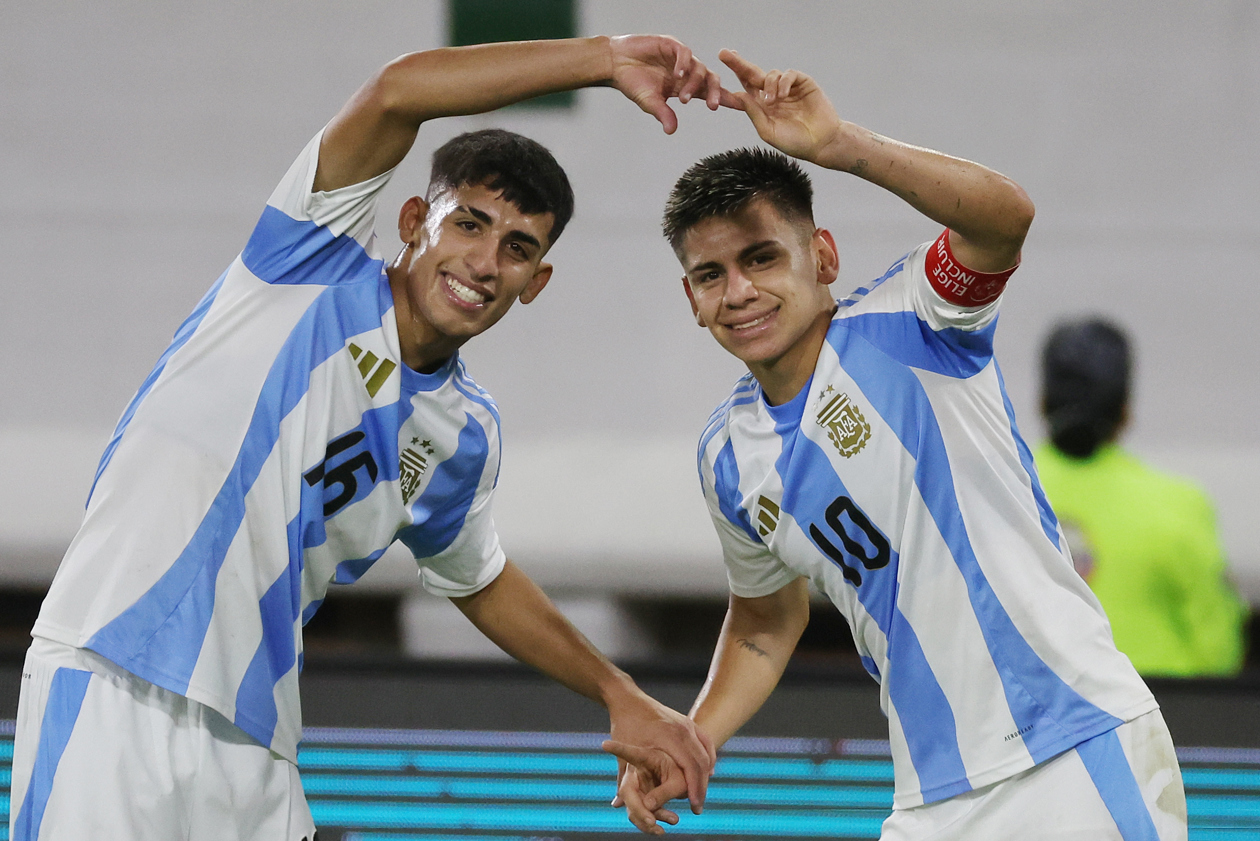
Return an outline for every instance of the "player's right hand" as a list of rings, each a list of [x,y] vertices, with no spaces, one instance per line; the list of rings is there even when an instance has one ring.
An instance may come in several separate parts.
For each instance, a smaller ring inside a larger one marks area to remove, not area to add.
[[[676,98],[684,104],[696,97],[702,98],[711,110],[716,110],[720,104],[730,104],[724,97],[718,76],[695,57],[686,45],[668,36],[650,35],[632,35],[610,38],[612,54],[612,84],[647,113],[651,114],[660,122],[666,134],[672,134],[678,126],[677,116],[666,100]]]

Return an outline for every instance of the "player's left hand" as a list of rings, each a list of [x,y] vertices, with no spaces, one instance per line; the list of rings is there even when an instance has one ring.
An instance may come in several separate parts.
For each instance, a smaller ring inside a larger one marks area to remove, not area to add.
[[[702,98],[711,110],[716,110],[724,101],[718,76],[695,57],[686,45],[668,36],[646,35],[612,37],[612,84],[645,111],[658,119],[667,135],[677,130],[677,116],[666,100],[676,98],[684,104],[697,97]]]
[[[722,100],[723,105],[745,111],[763,140],[789,156],[815,162],[827,147],[839,135],[842,121],[820,86],[810,77],[798,71],[763,70],[732,50],[723,49],[718,58],[735,73],[743,88],[742,92],[728,93]]]

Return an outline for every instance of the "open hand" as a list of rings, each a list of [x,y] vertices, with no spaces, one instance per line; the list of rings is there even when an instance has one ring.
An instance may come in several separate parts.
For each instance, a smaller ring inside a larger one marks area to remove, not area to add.
[[[678,126],[677,116],[666,100],[676,98],[684,104],[697,97],[704,99],[710,109],[715,111],[724,101],[718,75],[695,58],[687,46],[668,36],[644,35],[612,37],[612,84],[646,112],[656,117],[667,134],[672,134]]]
[[[825,149],[839,134],[841,120],[823,91],[812,78],[798,71],[763,70],[732,50],[723,49],[718,58],[735,73],[743,88],[743,92],[726,92],[720,104],[745,111],[762,139],[789,156],[815,162]]]

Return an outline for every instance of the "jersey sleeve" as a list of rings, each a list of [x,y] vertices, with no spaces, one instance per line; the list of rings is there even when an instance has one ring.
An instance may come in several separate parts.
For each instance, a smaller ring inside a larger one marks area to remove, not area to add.
[[[980,273],[965,267],[954,258],[949,242],[948,228],[935,241],[919,246],[908,258],[910,290],[914,311],[936,331],[952,328],[970,332],[982,330],[990,325],[997,316],[1001,295],[1009,278],[1017,266],[1000,273]]]
[[[379,194],[393,175],[392,170],[365,181],[330,191],[312,193],[323,130],[306,145],[274,190],[242,255],[243,261],[257,277],[269,283],[291,284],[307,282],[333,283],[362,275],[354,270],[363,259],[379,260],[374,231]]]
[[[467,514],[462,527],[454,542],[445,550],[431,558],[419,559],[421,583],[428,592],[446,597],[457,597],[470,595],[482,589],[495,579],[503,569],[506,561],[491,514],[493,488],[481,489]]]
[[[422,586],[433,594],[448,597],[469,596],[489,584],[503,570],[506,560],[492,516],[492,504],[501,464],[501,442],[497,415],[486,406],[473,409],[465,431],[476,427],[483,435],[470,436],[471,445],[466,452],[462,448],[436,470],[429,491],[439,490],[440,496],[432,496],[433,504],[425,522],[417,530],[425,536],[417,540],[405,540],[418,562]],[[427,507],[426,491],[415,504]]]
[[[734,595],[746,598],[755,598],[776,592],[798,576],[770,552],[763,543],[749,532],[750,526],[746,517],[739,516],[743,512],[731,497],[737,489],[725,488],[721,474],[701,453],[701,479],[707,506],[721,545],[730,590]]]

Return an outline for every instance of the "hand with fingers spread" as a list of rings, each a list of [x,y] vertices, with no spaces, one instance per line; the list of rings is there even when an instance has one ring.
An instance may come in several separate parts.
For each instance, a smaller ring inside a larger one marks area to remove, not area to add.
[[[719,53],[720,60],[734,71],[744,91],[725,92],[721,99],[722,105],[742,110],[748,115],[762,139],[789,156],[818,163],[825,150],[839,136],[842,121],[820,86],[810,77],[798,71],[763,70],[734,51],[726,49]]]
[[[672,134],[678,126],[677,116],[666,100],[676,98],[684,104],[695,98],[702,98],[711,110],[716,110],[722,101],[722,91],[717,74],[695,58],[687,46],[668,36],[632,35],[612,38],[612,85],[659,121],[667,134]]]
[[[625,806],[629,821],[644,834],[663,835],[665,831],[659,824],[677,825],[679,819],[677,813],[664,807],[670,800],[683,796],[687,790],[686,781],[677,765],[660,750],[644,749],[611,740],[604,743],[603,748],[618,757],[620,769],[617,794],[612,803],[614,807]],[[693,806],[693,812],[699,813]]]

